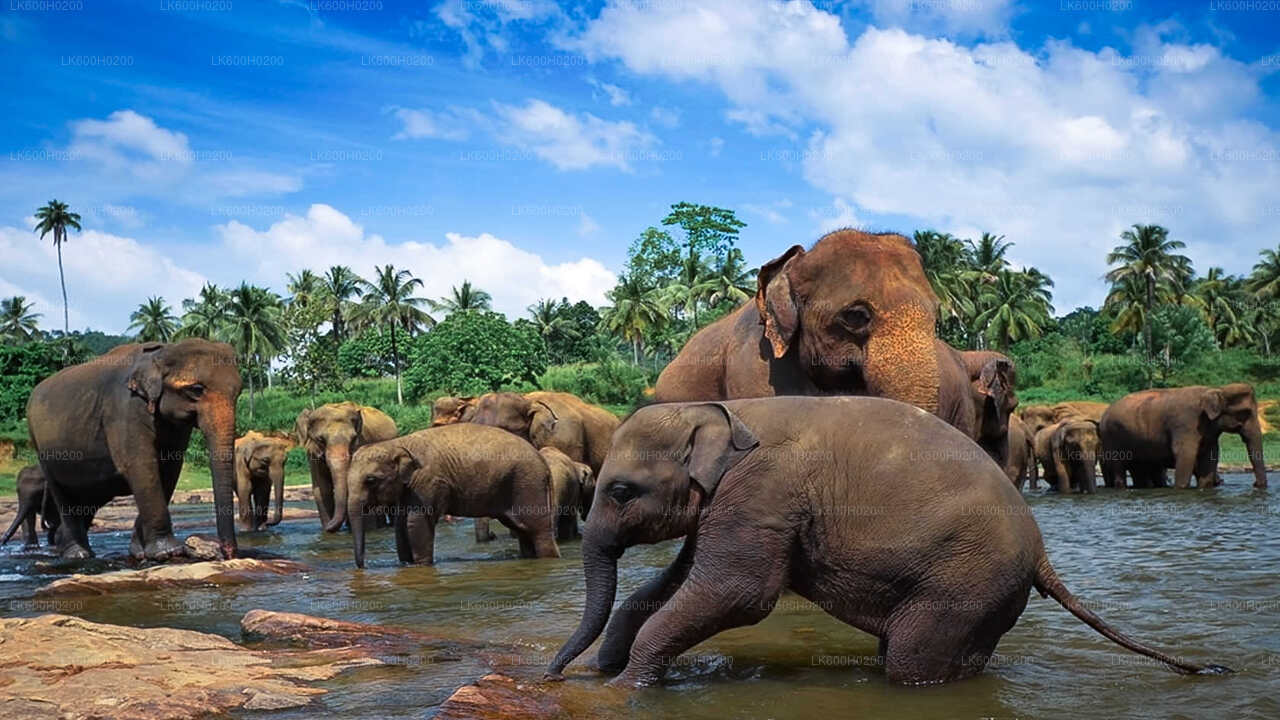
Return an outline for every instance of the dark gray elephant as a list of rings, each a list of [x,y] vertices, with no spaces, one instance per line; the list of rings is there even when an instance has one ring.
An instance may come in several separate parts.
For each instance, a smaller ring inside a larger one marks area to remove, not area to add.
[[[174,537],[168,505],[177,484],[193,428],[199,427],[206,441],[211,471],[217,530],[223,554],[235,558],[234,473],[235,405],[241,389],[241,378],[232,346],[196,338],[170,344],[159,343],[123,345],[80,365],[69,367],[42,381],[31,394],[26,408],[30,432],[42,471],[60,512],[59,550],[65,559],[92,557],[87,531],[97,511],[113,498],[133,494],[138,510],[130,551],[134,555],[158,560],[185,553],[184,545]]]
[[[16,488],[18,499],[18,504],[15,516],[11,524],[0,541],[0,545],[6,544],[20,526],[24,527],[24,547],[38,547],[39,543],[36,522],[38,515],[41,522],[41,527],[48,531],[48,545],[55,546],[55,537],[60,520],[52,495],[46,491],[44,476],[37,465],[23,467],[16,476]]]
[[[1075,616],[1116,643],[1187,673],[1226,671],[1172,657],[1118,633],[1069,592],[1051,567],[1032,513],[998,466],[974,449],[972,440],[923,410],[878,398],[779,397],[722,402],[654,405],[637,410],[620,428],[599,479],[583,542],[586,600],[581,623],[557,654],[546,674],[553,680],[609,626],[597,660],[598,668],[622,673],[613,683],[627,688],[654,684],[682,652],[722,631],[759,622],[768,615],[784,590],[790,589],[846,623],[880,638],[880,654],[890,681],[917,684],[953,681],[982,671],[1001,636],[1015,625],[1033,589],[1056,600]],[[629,546],[662,542],[682,535],[688,538],[673,564],[626,599],[610,622],[617,586],[618,560]]]

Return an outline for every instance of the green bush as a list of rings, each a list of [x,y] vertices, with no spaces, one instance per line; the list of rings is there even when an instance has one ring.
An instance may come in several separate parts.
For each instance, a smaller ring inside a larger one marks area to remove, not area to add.
[[[8,427],[24,419],[26,406],[30,393],[39,382],[63,368],[89,359],[90,355],[85,345],[74,341],[61,340],[50,342],[37,341],[18,345],[0,345],[0,425]]]
[[[392,352],[391,333],[379,329],[366,331],[343,342],[338,349],[337,363],[338,367],[346,377],[356,378],[363,377],[382,377],[393,376],[395,371]],[[395,336],[398,351],[403,365],[411,343],[411,338],[402,330],[396,329]]]
[[[644,396],[644,391],[650,384],[650,375],[642,368],[631,365],[616,357],[611,357],[602,362],[552,366],[539,378],[539,384],[544,389],[571,393],[597,404],[616,405],[632,405],[641,401]]]
[[[405,388],[411,398],[422,399],[432,391],[469,395],[504,389],[516,390],[534,389],[537,376],[546,370],[547,362],[546,346],[533,325],[522,319],[510,324],[501,314],[487,311],[454,312],[429,332],[414,339],[408,357],[408,365],[403,374]]]

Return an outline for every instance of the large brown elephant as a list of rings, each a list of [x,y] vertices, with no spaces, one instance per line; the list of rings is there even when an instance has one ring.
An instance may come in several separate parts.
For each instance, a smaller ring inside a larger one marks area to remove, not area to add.
[[[1255,478],[1254,487],[1265,488],[1268,484],[1262,446],[1262,431],[1253,387],[1242,382],[1217,387],[1195,386],[1170,389],[1145,390],[1128,395],[1112,404],[1102,417],[1100,428],[1104,457],[1103,469],[1109,485],[1125,488],[1125,472],[1132,476],[1135,488],[1163,486],[1166,468],[1174,468],[1175,487],[1188,488],[1193,474],[1200,489],[1221,483],[1217,473],[1220,434],[1228,432],[1240,435],[1247,449]]]
[[[387,441],[369,444],[356,452],[350,465],[351,489],[348,506],[357,568],[364,566],[366,526],[370,518],[389,513],[395,520],[397,554],[403,563],[433,564],[435,526],[446,514],[463,517],[495,517],[514,532],[519,540],[522,557],[558,557],[549,466],[531,444],[504,430],[471,423],[459,423],[430,428]]]
[[[823,236],[808,252],[798,244],[759,269],[756,299],[696,333],[659,376],[654,395],[658,403],[794,395],[869,395],[903,401],[935,414],[970,437],[978,438],[968,365],[961,353],[935,337],[938,301],[924,273],[920,257],[909,239],[894,233],[871,234],[846,228]]]
[[[277,525],[283,520],[284,466],[287,453],[294,446],[289,440],[267,436],[257,432],[250,431],[235,441],[236,465],[236,492],[238,503],[238,516],[243,530],[254,531]],[[273,489],[275,500],[275,512],[273,518],[268,522],[269,495]]]
[[[1044,428],[1057,422],[1060,418],[1056,418],[1056,413],[1053,406],[1045,405],[1030,405],[1022,407],[1019,411],[1019,415],[1031,436],[1035,437]]]
[[[20,526],[24,527],[24,547],[38,547],[39,543],[36,520],[39,515],[42,528],[47,530],[49,546],[54,546],[56,533],[61,521],[52,495],[46,491],[44,476],[37,465],[23,467],[15,477],[18,502],[15,516],[10,526],[0,540],[0,545],[6,544]]]
[[[170,344],[135,344],[120,346],[88,362],[61,370],[35,387],[28,401],[27,414],[32,441],[61,516],[60,551],[64,558],[92,557],[87,532],[96,511],[115,497],[132,494],[139,510],[129,551],[134,555],[156,560],[184,554],[184,545],[174,537],[168,505],[177,484],[192,430],[198,426],[206,440],[212,479],[217,531],[224,555],[234,557],[237,551],[234,521],[234,473],[235,405],[241,389],[241,378],[232,346],[196,338]]]
[[[1018,415],[1010,415],[1008,423],[1008,441],[1009,451],[1004,467],[1007,475],[1016,488],[1021,489],[1028,479],[1030,480],[1030,489],[1036,489],[1038,485],[1038,470],[1034,448],[1034,440],[1025,424]]]
[[[1096,489],[1097,462],[1100,456],[1100,443],[1097,422],[1077,417],[1065,419],[1043,428],[1036,435],[1034,441],[1035,456],[1043,466],[1043,477],[1050,487],[1056,487],[1059,492],[1068,493],[1075,486],[1083,493],[1093,493]]]
[[[460,397],[456,396],[441,396],[435,400],[433,404],[431,425],[435,426],[460,422],[469,422],[475,410],[477,398],[473,396]]]
[[[298,442],[307,452],[313,490],[322,525],[326,532],[338,532],[347,521],[348,493],[348,469],[353,453],[363,445],[392,439],[398,434],[395,422],[381,410],[349,402],[333,403],[299,413],[295,426]]]
[[[880,656],[890,682],[920,684],[953,681],[982,672],[1002,635],[1015,625],[1034,587],[1110,640],[1183,673],[1224,672],[1227,668],[1200,665],[1150,648],[1116,631],[1066,588],[1051,566],[1033,515],[1020,494],[990,459],[972,451],[972,440],[920,409],[876,398],[782,397],[724,402],[652,405],[636,411],[620,429],[599,479],[582,546],[586,599],[581,623],[548,666],[547,677],[553,680],[608,627],[596,661],[601,670],[622,673],[612,683],[627,688],[654,684],[684,651],[720,632],[764,620],[788,588],[840,620],[880,638]],[[618,582],[618,560],[629,546],[662,542],[682,535],[687,538],[674,563],[623,602],[610,622]]]

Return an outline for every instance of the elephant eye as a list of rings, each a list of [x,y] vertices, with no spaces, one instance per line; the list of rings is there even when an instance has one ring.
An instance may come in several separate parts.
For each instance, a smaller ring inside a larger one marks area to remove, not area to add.
[[[183,388],[183,392],[193,399],[199,399],[205,393],[205,387],[199,383],[194,383]]]
[[[872,314],[869,308],[861,304],[857,304],[843,310],[840,314],[839,319],[841,324],[850,331],[856,333],[861,333],[866,332],[870,325],[872,320]]]
[[[635,485],[625,482],[617,482],[610,485],[606,492],[609,497],[620,504],[625,504],[639,495],[639,490]]]

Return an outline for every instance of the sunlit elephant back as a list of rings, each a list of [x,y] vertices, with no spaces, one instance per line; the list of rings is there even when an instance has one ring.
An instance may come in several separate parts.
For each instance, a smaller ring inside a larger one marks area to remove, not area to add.
[[[306,449],[315,499],[324,529],[328,532],[337,532],[347,521],[348,480],[347,474],[352,454],[361,446],[394,438],[398,434],[395,422],[380,410],[350,402],[326,404],[313,410],[305,410],[298,416],[295,427],[299,444]]]
[[[431,426],[436,426],[461,422],[470,422],[475,410],[477,400],[476,396],[441,396],[433,402]]]
[[[538,448],[555,447],[574,461],[585,463],[595,472],[599,471],[609,450],[612,436],[620,422],[616,415],[605,409],[589,403],[569,393],[540,391],[523,394],[505,392],[487,394],[479,398],[470,422],[501,428],[524,438]]]

